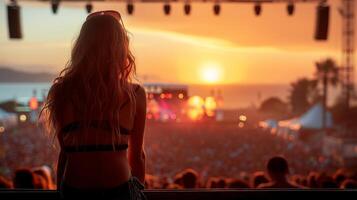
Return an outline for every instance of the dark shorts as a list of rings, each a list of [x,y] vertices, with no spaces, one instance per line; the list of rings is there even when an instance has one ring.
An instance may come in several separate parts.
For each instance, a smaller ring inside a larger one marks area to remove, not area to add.
[[[93,199],[109,199],[132,200],[145,200],[146,198],[143,192],[144,187],[137,178],[131,177],[127,182],[123,184],[113,188],[96,190],[97,189],[87,189],[75,188],[67,185],[63,182],[60,189],[61,197],[63,199],[88,199],[86,198]]]

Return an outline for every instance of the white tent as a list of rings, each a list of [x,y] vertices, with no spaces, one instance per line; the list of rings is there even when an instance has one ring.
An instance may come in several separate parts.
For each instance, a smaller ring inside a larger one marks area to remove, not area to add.
[[[323,107],[321,103],[319,103],[315,105],[308,111],[299,118],[299,121],[301,128],[310,129],[322,129],[323,127]],[[326,128],[332,128],[333,126],[333,122],[332,115],[328,110],[326,113],[325,120]]]
[[[273,119],[269,119],[259,122],[259,126],[262,128],[267,129],[277,128],[278,124],[277,120]]]
[[[321,103],[317,103],[312,107],[305,113],[299,117],[298,118],[294,118],[289,120],[279,121],[279,128],[287,128],[293,130],[307,129],[314,130],[319,130],[323,128],[323,107]],[[333,122],[332,115],[328,110],[326,113],[326,128],[332,128],[333,126]]]

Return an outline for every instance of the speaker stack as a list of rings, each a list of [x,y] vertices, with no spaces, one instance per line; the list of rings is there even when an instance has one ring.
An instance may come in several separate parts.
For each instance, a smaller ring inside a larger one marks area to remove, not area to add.
[[[321,4],[317,6],[316,26],[315,33],[315,39],[318,40],[327,40],[328,38],[329,20],[330,7],[328,5],[324,4]]]
[[[16,2],[12,2],[11,4],[7,5],[7,12],[8,22],[9,38],[12,39],[21,39],[22,37],[21,25],[20,6],[18,6]]]

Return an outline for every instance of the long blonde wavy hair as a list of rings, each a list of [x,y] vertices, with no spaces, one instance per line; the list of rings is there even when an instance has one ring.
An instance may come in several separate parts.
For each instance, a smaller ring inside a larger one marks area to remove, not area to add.
[[[82,27],[79,35],[73,47],[70,59],[66,66],[55,79],[52,86],[49,91],[46,101],[42,110],[40,116],[45,122],[49,132],[57,134],[64,124],[63,120],[67,116],[63,108],[70,107],[75,115],[76,119],[89,126],[90,120],[106,120],[115,136],[120,136],[119,121],[119,112],[122,104],[126,101],[130,100],[131,112],[135,114],[135,93],[131,83],[136,71],[135,59],[129,48],[129,41],[128,34],[122,22],[110,15],[100,15],[87,18]]]

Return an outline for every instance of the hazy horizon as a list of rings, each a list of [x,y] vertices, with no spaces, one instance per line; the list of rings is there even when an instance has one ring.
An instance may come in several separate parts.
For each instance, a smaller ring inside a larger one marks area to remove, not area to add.
[[[227,86],[237,86],[235,85],[244,86],[284,86],[292,84],[290,83],[213,83],[215,84],[209,83],[194,83],[180,82],[160,81],[155,81],[151,80],[144,82],[143,78],[137,77],[138,81],[141,83],[169,83],[169,84],[173,83],[190,85],[199,86],[208,86],[212,87]],[[37,71],[35,72],[29,69],[19,69],[15,67],[3,66],[0,65],[0,69],[8,69],[13,70],[16,72],[22,72],[32,74],[41,74],[43,73],[56,76],[58,73],[53,72],[44,70],[42,71]],[[25,82],[20,82],[21,84],[24,83],[48,83],[48,81],[23,81]],[[16,82],[9,82],[0,80],[0,84],[6,84],[8,83],[12,84],[16,84]]]

